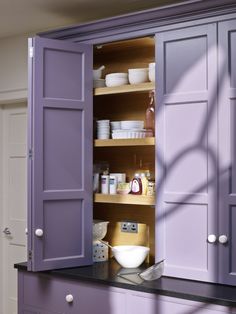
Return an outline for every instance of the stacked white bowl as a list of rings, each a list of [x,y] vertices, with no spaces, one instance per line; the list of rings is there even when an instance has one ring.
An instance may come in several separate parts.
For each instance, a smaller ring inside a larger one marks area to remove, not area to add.
[[[109,139],[110,137],[110,120],[97,120],[97,138],[100,139]]]
[[[155,82],[155,62],[153,63],[149,63],[149,67],[148,74],[149,79],[151,82]]]
[[[148,82],[148,68],[138,68],[134,69],[128,69],[128,79],[130,84],[138,84],[146,82]]]
[[[121,129],[121,121],[112,121],[110,122],[111,126],[111,131],[117,130]]]
[[[107,74],[105,78],[105,83],[107,87],[112,87],[124,85],[128,84],[128,74],[126,73],[110,73],[112,74]]]

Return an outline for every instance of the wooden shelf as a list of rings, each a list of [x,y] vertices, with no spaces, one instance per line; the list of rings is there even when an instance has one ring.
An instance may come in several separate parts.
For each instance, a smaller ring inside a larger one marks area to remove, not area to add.
[[[94,202],[97,203],[115,203],[124,204],[143,205],[155,205],[155,198],[154,196],[138,195],[133,195],[129,194],[125,195],[116,194],[114,195],[106,194],[102,194],[96,193],[94,196]]]
[[[125,146],[154,146],[155,144],[155,138],[153,137],[148,137],[146,138],[125,139],[105,139],[107,140],[96,139],[94,142],[94,147],[106,147]]]
[[[135,85],[132,84],[124,85],[116,87],[109,87],[95,88],[94,91],[94,95],[96,96],[101,95],[116,94],[127,93],[140,92],[144,92],[149,91],[155,89],[155,83],[151,82],[146,82],[148,83],[144,83]]]

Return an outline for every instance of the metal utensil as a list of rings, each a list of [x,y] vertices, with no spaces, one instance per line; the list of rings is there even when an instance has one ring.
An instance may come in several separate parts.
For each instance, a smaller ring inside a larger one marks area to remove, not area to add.
[[[132,272],[126,273],[128,272],[119,273],[116,275],[123,278],[130,282],[134,283],[135,284],[139,284],[143,282],[144,280],[149,281],[155,280],[160,278],[163,274],[164,270],[164,260],[162,260],[158,262],[141,272]],[[140,280],[141,278],[141,282]]]

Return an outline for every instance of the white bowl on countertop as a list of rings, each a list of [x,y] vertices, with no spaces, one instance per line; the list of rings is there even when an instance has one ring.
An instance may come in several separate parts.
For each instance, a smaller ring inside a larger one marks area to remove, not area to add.
[[[122,267],[127,268],[136,268],[140,266],[144,261],[148,254],[150,250],[150,248],[149,247],[134,245],[120,245],[112,247],[112,251],[113,255],[116,260]]]

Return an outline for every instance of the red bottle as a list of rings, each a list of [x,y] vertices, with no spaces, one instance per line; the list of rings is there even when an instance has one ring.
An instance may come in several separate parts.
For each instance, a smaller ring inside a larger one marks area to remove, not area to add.
[[[150,90],[149,97],[150,99],[148,107],[146,110],[145,119],[145,128],[148,130],[152,131],[152,135],[154,136],[155,132],[155,92],[153,89],[151,92]]]

